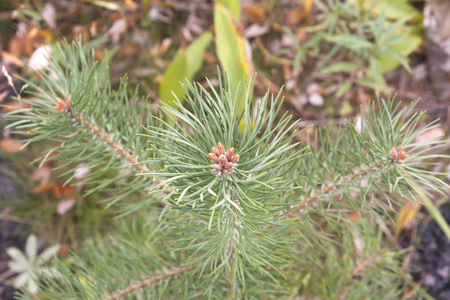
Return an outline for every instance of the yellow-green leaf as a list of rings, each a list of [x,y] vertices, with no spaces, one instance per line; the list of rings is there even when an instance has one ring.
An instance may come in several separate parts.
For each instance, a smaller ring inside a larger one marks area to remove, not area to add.
[[[390,48],[390,51],[396,53],[402,57],[407,58],[413,51],[417,49],[422,42],[422,38],[418,36],[414,35],[408,35],[403,38],[403,42],[394,46]],[[385,55],[381,55],[377,58],[381,71],[383,74],[396,68],[400,65],[400,61],[396,58],[391,56]]]
[[[239,0],[218,0],[218,2],[219,2],[225,6],[231,13],[236,20],[239,20],[240,18],[240,5]]]
[[[421,19],[422,15],[419,10],[418,10],[408,2],[404,0],[379,0],[377,4],[373,7],[373,13],[378,14],[382,8],[384,10],[387,18],[397,20],[402,19],[407,17],[411,17],[418,20]],[[367,9],[373,5],[373,0],[364,0],[357,3],[361,3],[363,8]]]
[[[202,61],[203,54],[205,50],[208,46],[212,40],[212,35],[210,32],[206,32],[201,36],[196,39],[187,49],[186,53],[187,63],[187,71],[186,78],[191,81],[194,76],[200,69],[202,65],[203,59]]]
[[[168,104],[172,104],[175,100],[175,94],[181,102],[181,99],[184,95],[184,91],[180,83],[184,81],[187,73],[187,68],[186,49],[180,49],[176,54],[172,61],[172,62],[164,74],[163,79],[159,86],[159,95],[162,101]]]
[[[223,70],[225,70],[230,81],[231,91],[233,97],[236,93],[237,87],[239,83],[247,85],[249,73],[249,62],[246,56],[245,50],[245,46],[248,42],[244,37],[240,35],[235,24],[232,16],[226,7],[219,2],[216,2],[214,9],[214,19],[216,42],[216,49],[219,60]],[[243,107],[239,107],[239,112],[242,112]]]
[[[159,87],[159,95],[162,101],[169,104],[173,103],[176,99],[174,95],[182,102],[185,92],[179,82],[184,82],[186,79],[191,81],[195,75],[200,69],[202,65],[203,54],[206,48],[210,43],[212,39],[212,35],[209,31],[198,38],[186,49],[179,49],[172,62],[164,74],[164,75]]]

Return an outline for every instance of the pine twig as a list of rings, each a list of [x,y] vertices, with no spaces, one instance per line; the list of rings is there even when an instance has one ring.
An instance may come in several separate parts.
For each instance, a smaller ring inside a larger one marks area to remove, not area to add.
[[[150,173],[152,172],[149,168],[144,165],[140,164],[139,160],[135,157],[120,144],[116,142],[110,137],[106,134],[97,126],[88,122],[82,115],[74,118],[83,124],[112,148],[116,150],[119,154],[132,164],[134,168],[141,172],[146,173]]]
[[[168,278],[183,274],[196,268],[197,267],[187,267],[183,268],[179,268],[160,273],[160,274],[155,276],[133,284],[121,290],[119,290],[112,294],[102,299],[105,300],[118,299],[126,295],[131,293],[136,290],[155,283],[159,281],[164,280]]]
[[[285,218],[288,218],[295,214],[302,209],[322,195],[327,194],[336,188],[340,186],[345,183],[349,182],[374,170],[380,168],[385,165],[389,161],[383,161],[376,164],[369,166],[366,170],[361,170],[355,173],[351,173],[344,176],[336,183],[333,183],[317,191],[311,196],[307,198],[302,202],[300,203],[292,210],[285,215]]]
[[[134,156],[120,144],[116,142],[102,130],[98,126],[94,124],[89,123],[84,117],[81,113],[79,116],[74,116],[74,119],[80,123],[85,125],[87,129],[92,130],[93,134],[97,136],[102,140],[109,146],[117,151],[121,157],[125,158],[129,162],[130,162],[135,169],[140,172],[145,173],[152,173],[154,172],[144,165]],[[163,183],[163,180],[153,177],[151,179],[153,183],[159,184]],[[160,188],[165,189],[167,185],[162,184]]]
[[[377,257],[385,252],[385,249],[379,249],[373,253],[368,257],[360,264],[356,265],[355,269],[354,269],[350,275],[350,276],[349,280],[353,279],[356,276],[364,269],[373,263]]]

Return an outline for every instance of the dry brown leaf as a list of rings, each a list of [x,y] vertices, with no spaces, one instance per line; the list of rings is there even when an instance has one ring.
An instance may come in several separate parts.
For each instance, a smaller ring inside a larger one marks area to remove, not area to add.
[[[123,0],[126,7],[133,11],[134,13],[138,8],[139,7],[137,3],[132,0]]]
[[[354,211],[349,213],[348,212],[347,216],[350,221],[355,224],[357,224],[359,222],[360,216],[356,211]]]
[[[123,18],[122,18],[115,21],[112,26],[108,31],[107,33],[111,38],[114,44],[118,44],[120,38],[127,29],[127,21]]]
[[[6,90],[6,91],[1,92],[0,95],[0,103],[3,102],[4,99],[9,95],[9,91]]]
[[[67,199],[62,201],[58,203],[57,208],[57,212],[59,215],[63,215],[67,213],[72,207],[73,209],[74,203],[75,205],[75,200],[71,198],[72,199]]]
[[[20,152],[24,150],[22,147],[25,144],[21,142],[20,143],[19,139],[12,138],[8,138],[6,139],[2,139],[0,142],[0,148],[6,153],[12,154]]]
[[[398,236],[405,227],[412,219],[417,213],[421,205],[420,203],[416,202],[405,201],[407,202],[404,204],[404,208],[401,209],[398,217],[395,224],[395,235]]]
[[[173,41],[171,38],[164,38],[162,42],[160,47],[159,48],[159,54],[160,56],[164,55],[170,46],[172,45]]]
[[[50,65],[50,62],[52,54],[52,47],[49,45],[45,45],[39,47],[34,51],[29,60],[28,64],[29,68],[35,71],[38,71],[44,69]]]
[[[51,183],[50,184],[46,184],[40,185],[34,188],[33,192],[36,193],[40,193],[48,190],[52,190],[56,198],[61,198],[62,196],[69,197],[75,195],[75,189],[71,187],[67,186],[61,186]]]
[[[62,244],[60,249],[57,254],[57,257],[60,258],[66,257],[68,255],[69,245],[67,244]]]
[[[42,17],[47,24],[48,24],[50,28],[55,29],[56,27],[56,10],[52,3],[47,2],[44,6],[44,8],[41,13]]]
[[[287,10],[285,17],[287,24],[292,25],[298,24],[302,19],[305,15],[305,11],[303,7],[302,8],[301,6],[296,9],[291,9]]]
[[[44,164],[43,166],[32,173],[31,178],[36,181],[40,181],[40,184],[38,185],[44,185],[48,184],[49,181],[51,176],[51,169],[48,165]]]
[[[29,104],[22,101],[16,100],[15,100],[8,102],[8,103],[1,106],[1,110],[4,112],[9,112],[17,110],[24,108],[29,108],[30,106]]]
[[[251,25],[245,29],[244,34],[245,37],[248,38],[253,38],[258,37],[264,35],[269,32],[270,28],[268,25],[257,24],[253,24]]]
[[[2,59],[8,60],[11,63],[15,65],[20,67],[24,67],[25,65],[25,63],[16,56],[15,55],[11,53],[6,51],[2,51],[1,53]]]
[[[260,7],[256,6],[244,6],[243,9],[247,15],[250,21],[254,23],[261,23],[265,21],[265,16],[263,11]]]
[[[442,128],[441,127],[437,127],[426,131],[418,136],[417,137],[415,140],[416,143],[431,143],[432,141],[442,139],[443,135],[445,134]]]

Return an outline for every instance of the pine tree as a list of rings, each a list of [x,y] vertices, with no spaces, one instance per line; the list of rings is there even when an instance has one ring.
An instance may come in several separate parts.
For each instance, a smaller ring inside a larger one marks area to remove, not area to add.
[[[108,241],[88,241],[82,251],[72,254],[73,265],[54,260],[57,273],[36,278],[40,288],[38,299],[165,299],[186,298],[273,299],[301,297],[308,299],[399,299],[413,287],[417,293],[410,293],[412,300],[425,293],[413,283],[400,263],[404,252],[395,248],[395,241],[384,237],[381,220],[391,219],[405,201],[418,201],[433,194],[443,192],[445,185],[436,173],[427,170],[442,156],[437,154],[445,142],[437,140],[427,145],[415,142],[416,136],[438,125],[417,126],[424,112],[415,112],[413,104],[403,109],[395,100],[374,100],[369,114],[362,111],[360,130],[352,120],[332,131],[319,130],[309,146],[297,141],[298,126],[288,113],[281,114],[283,101],[280,97],[267,94],[259,101],[254,101],[252,85],[239,87],[236,94],[230,94],[230,82],[225,78],[217,88],[185,83],[186,97],[171,105],[164,105],[154,112],[149,99],[140,99],[137,90],[130,95],[125,77],[117,90],[112,90],[108,74],[108,59],[100,63],[95,61],[93,53],[83,46],[74,44],[55,47],[54,61],[49,70],[41,72],[39,81],[29,80],[28,96],[24,100],[32,107],[11,112],[8,117],[16,131],[26,137],[26,142],[51,141],[54,146],[35,162],[56,161],[66,169],[67,184],[71,184],[75,167],[81,162],[92,169],[83,183],[86,195],[100,191],[109,196],[102,200],[109,207],[117,207],[122,223]],[[23,293],[19,299],[37,299]],[[246,107],[238,114],[237,107]]]

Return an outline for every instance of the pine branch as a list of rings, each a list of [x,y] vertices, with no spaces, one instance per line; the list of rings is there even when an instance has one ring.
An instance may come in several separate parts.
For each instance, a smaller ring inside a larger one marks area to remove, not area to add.
[[[116,292],[109,296],[107,296],[102,300],[118,299],[127,295],[135,291],[136,290],[144,287],[158,282],[166,279],[172,277],[183,274],[187,272],[195,269],[197,267],[186,267],[180,268],[170,270],[165,272],[161,272],[161,273],[155,276],[133,284],[124,289],[116,291]]]
[[[365,259],[362,263],[357,265],[351,273],[348,280],[350,281],[351,280],[356,276],[365,268],[372,264],[377,257],[381,254],[382,254],[387,250],[383,249],[378,249],[371,255]]]
[[[75,119],[85,125],[88,129],[92,131],[92,133],[100,138],[105,142],[112,148],[117,151],[120,155],[133,165],[136,170],[145,173],[153,173],[150,169],[144,165],[135,157],[130,152],[123,148],[121,144],[115,141],[96,125],[89,123],[81,114],[77,117]],[[155,180],[156,183],[161,181]]]
[[[117,151],[124,159],[131,163],[134,168],[138,171],[146,175],[156,172],[153,170],[151,170],[136,158],[131,152],[127,150],[119,143],[115,141],[109,136],[101,129],[97,126],[88,122],[81,113],[79,116],[75,116],[74,119],[85,125],[87,129],[91,130],[93,134],[97,136],[113,149]],[[167,188],[167,185],[161,180],[155,177],[149,177],[153,183],[158,184],[158,188],[163,190]]]
[[[347,183],[360,177],[366,175],[370,172],[374,171],[386,165],[389,161],[383,161],[376,164],[372,165],[365,169],[357,172],[348,174],[340,178],[336,183],[332,183],[329,185],[324,187],[318,191],[314,192],[312,196],[307,198],[296,206],[296,207],[283,216],[288,219],[321,196],[325,195]]]

